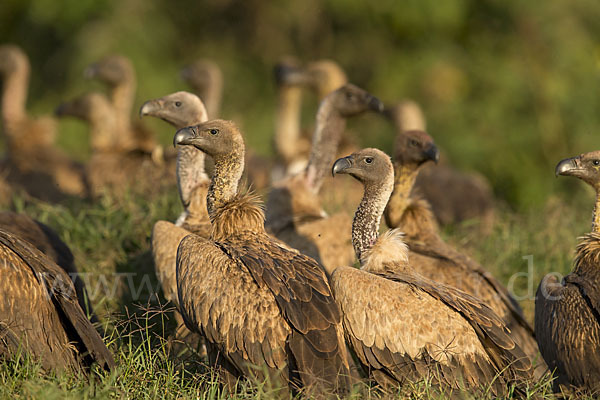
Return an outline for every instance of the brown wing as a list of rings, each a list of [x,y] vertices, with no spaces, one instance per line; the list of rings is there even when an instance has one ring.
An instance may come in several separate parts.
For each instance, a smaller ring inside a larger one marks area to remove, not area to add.
[[[49,259],[31,245],[8,232],[0,228],[0,246],[5,267],[0,270],[4,276],[1,280],[3,297],[0,315],[5,329],[12,332],[11,337],[24,340],[33,355],[40,358],[46,368],[61,368],[68,367],[75,368],[79,365],[88,366],[95,362],[105,369],[113,368],[115,364],[111,354],[103,343],[102,339],[85,316],[77,301],[75,290],[67,274]],[[16,350],[7,346],[2,350],[10,352]]]
[[[280,309],[281,313],[292,329],[289,345],[294,357],[297,369],[305,386],[320,385],[346,387],[349,376],[348,365],[340,328],[341,317],[339,308],[334,299],[326,277],[321,267],[312,259],[275,241],[266,235],[252,234],[241,234],[218,244],[231,258],[247,268],[259,287],[270,291]]]

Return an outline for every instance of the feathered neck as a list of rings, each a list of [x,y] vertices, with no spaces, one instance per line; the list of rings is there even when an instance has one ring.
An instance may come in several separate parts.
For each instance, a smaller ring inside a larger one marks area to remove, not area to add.
[[[592,222],[592,232],[599,233],[600,233],[600,189],[596,189],[596,201],[594,206]]]
[[[251,192],[236,194],[234,197],[210,213],[211,225],[211,238],[215,241],[221,241],[233,236],[249,232],[261,234],[265,232],[264,227],[264,212],[259,197]]]
[[[177,183],[180,199],[186,212],[192,200],[191,196],[195,189],[201,185],[208,185],[210,180],[204,169],[205,157],[205,153],[193,146],[179,146],[177,153],[176,168]],[[204,199],[201,200],[205,203]]]
[[[356,256],[362,265],[364,261],[363,255],[376,243],[381,219],[383,212],[392,192],[393,186],[393,176],[389,176],[388,180],[382,184],[378,185],[365,185],[363,197],[354,217],[352,227],[352,241]]]
[[[346,119],[336,111],[333,104],[325,99],[320,105],[317,114],[315,131],[313,136],[310,156],[308,164],[305,172],[309,186],[313,192],[318,193],[324,177],[329,170],[337,152],[341,136],[346,126]]]
[[[576,257],[574,265],[574,274],[581,276],[585,276],[586,280],[600,282],[600,233],[596,232],[592,232],[580,237],[576,252]]]
[[[297,156],[297,144],[300,134],[300,118],[302,94],[302,89],[299,87],[286,85],[279,88],[278,110],[277,110],[275,143],[278,155],[282,158],[286,165],[292,162]]]
[[[136,84],[136,80],[134,76],[130,76],[119,84],[113,87],[111,93],[111,99],[117,115],[117,123],[119,128],[128,132],[131,128],[131,112],[135,98]]]
[[[205,105],[210,119],[214,119],[220,117],[220,108],[222,96],[223,86],[222,77],[218,74],[213,74],[210,80],[210,84],[205,85],[203,89],[199,91],[199,96],[203,101]]]
[[[115,151],[118,147],[117,143],[119,142],[118,135],[116,128],[116,116],[110,112],[98,118],[91,118],[87,119],[89,126],[90,147],[93,154],[102,153],[110,153]]]
[[[402,270],[408,267],[409,259],[409,249],[403,239],[404,235],[399,229],[393,229],[387,231],[377,239],[375,243],[370,249],[366,250],[362,256],[361,269],[372,273],[396,271]]]
[[[232,200],[236,196],[238,185],[242,175],[244,166],[244,159],[245,149],[241,146],[225,156],[219,156],[214,159],[214,170],[207,197],[207,209],[212,222],[213,215],[218,208],[222,207]]]
[[[395,163],[394,168],[395,169],[393,190],[385,212],[386,224],[391,228],[396,228],[400,227],[402,217],[407,209],[413,201],[411,194],[415,181],[418,175],[419,167],[415,164],[407,165],[403,165],[399,163]]]
[[[28,62],[22,60],[14,71],[5,75],[3,83],[2,102],[2,121],[5,133],[10,135],[14,134],[15,125],[19,123],[26,118],[26,105],[30,68]]]

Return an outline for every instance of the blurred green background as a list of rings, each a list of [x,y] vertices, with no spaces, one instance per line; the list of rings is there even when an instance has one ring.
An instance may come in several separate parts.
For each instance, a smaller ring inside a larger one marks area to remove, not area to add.
[[[20,44],[31,58],[32,70],[29,107],[33,114],[49,114],[60,101],[86,91],[104,89],[98,84],[84,80],[82,72],[86,65],[111,52],[131,56],[138,74],[137,105],[148,99],[187,88],[177,73],[182,66],[198,57],[214,59],[222,68],[225,78],[223,117],[235,120],[243,126],[249,144],[258,153],[271,155],[276,95],[272,77],[272,67],[283,55],[293,55],[304,61],[325,58],[337,60],[346,70],[351,81],[368,89],[388,103],[408,97],[420,102],[426,114],[429,131],[452,162],[462,168],[480,171],[490,179],[497,195],[517,211],[541,207],[551,195],[586,190],[575,180],[554,178],[554,166],[560,159],[600,148],[595,128],[600,125],[600,23],[600,2],[592,0],[548,0],[542,3],[511,0],[382,0],[370,2],[355,0],[258,1],[210,0],[201,1],[97,0],[93,1],[5,0],[0,2],[0,42]],[[390,151],[394,130],[374,115],[351,120],[349,127],[364,144]],[[60,144],[80,159],[87,156],[87,127],[78,121],[66,120],[60,123]],[[161,121],[143,121],[160,134],[162,144],[169,145],[173,131]],[[311,126],[317,99],[308,95],[306,126]]]

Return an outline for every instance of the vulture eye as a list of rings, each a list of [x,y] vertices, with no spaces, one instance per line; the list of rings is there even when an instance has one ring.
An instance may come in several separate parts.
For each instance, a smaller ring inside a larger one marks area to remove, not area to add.
[[[352,93],[348,92],[346,94],[346,99],[348,100],[352,100],[354,96],[353,95]]]
[[[593,160],[593,165],[597,166],[600,165],[600,160]]]
[[[411,146],[415,146],[415,147],[419,145],[419,143],[415,140],[410,140],[409,143]]]
[[[210,131],[209,131],[211,135],[216,135],[220,132],[219,131],[218,129],[210,129]]]
[[[176,107],[179,107],[183,104],[179,101],[176,101],[175,104]]]
[[[365,157],[365,161],[367,164],[371,164],[373,162],[373,158],[371,157],[367,157],[366,159]]]

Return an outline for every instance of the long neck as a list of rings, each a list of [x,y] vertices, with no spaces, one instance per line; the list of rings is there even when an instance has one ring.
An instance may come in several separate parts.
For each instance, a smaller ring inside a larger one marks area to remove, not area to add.
[[[134,77],[130,77],[124,82],[114,87],[111,94],[112,102],[115,108],[116,113],[119,125],[128,129],[131,122],[131,113],[134,101],[136,86],[136,82]]]
[[[314,193],[318,193],[324,177],[329,170],[336,155],[341,137],[346,125],[346,119],[333,109],[333,105],[324,100],[321,104],[317,113],[315,132],[313,136],[312,145],[309,161],[306,170],[307,183]]]
[[[209,178],[204,169],[205,153],[198,149],[192,146],[179,146],[177,154],[176,168],[177,182],[180,199],[187,212],[191,201],[190,197],[195,188],[201,184],[208,182]]]
[[[27,93],[29,80],[29,65],[25,63],[7,76],[6,75],[3,83],[2,102],[2,121],[6,134],[13,134],[11,127],[23,120],[26,116],[25,106],[26,106]]]
[[[294,86],[282,86],[279,90],[279,97],[276,124],[275,144],[278,155],[288,164],[296,158],[298,149],[297,144],[300,134],[300,120],[302,93],[302,88]]]
[[[224,205],[233,199],[237,193],[238,184],[243,172],[244,164],[244,149],[242,148],[225,156],[221,156],[214,159],[214,171],[213,175],[207,196],[207,210],[212,219],[215,210]]]
[[[395,171],[394,178],[393,192],[390,198],[386,213],[386,223],[391,228],[399,228],[400,222],[405,211],[412,201],[411,194],[418,172],[418,166],[414,165],[403,165],[397,162],[394,167]]]
[[[392,179],[390,176],[389,181],[381,185],[366,185],[363,197],[359,206],[355,214],[352,226],[352,241],[356,256],[361,263],[363,254],[373,246],[377,239],[381,219],[382,215],[393,189]]]
[[[593,213],[592,230],[592,232],[600,233],[600,190],[597,190],[596,195],[596,200]]]
[[[222,76],[212,76],[210,84],[206,86],[200,95],[200,97],[204,102],[210,119],[219,118],[220,114],[220,108],[222,96],[223,87]]]

